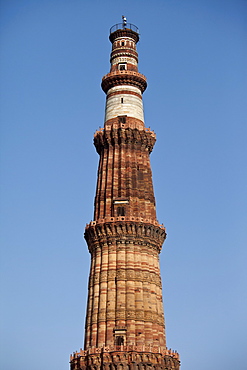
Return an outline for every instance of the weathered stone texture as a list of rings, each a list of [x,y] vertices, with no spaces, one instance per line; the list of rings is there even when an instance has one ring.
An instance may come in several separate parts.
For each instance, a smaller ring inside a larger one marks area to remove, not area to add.
[[[71,370],[179,370],[179,354],[166,348],[165,328],[159,260],[159,254],[166,236],[166,230],[157,220],[150,162],[150,156],[156,140],[155,133],[144,126],[142,94],[146,87],[146,78],[138,72],[136,44],[140,36],[130,29],[118,29],[110,35],[112,46],[110,73],[103,77],[102,87],[106,94],[106,107],[104,128],[94,134],[94,144],[100,157],[98,171],[97,186],[94,207],[94,220],[86,226],[85,237],[91,257],[91,263],[88,287],[88,299],[85,329],[85,340],[84,349],[71,355]]]
[[[179,370],[180,362],[178,353],[169,350],[161,351],[156,347],[149,347],[142,345],[140,346],[114,346],[99,348],[92,348],[87,351],[82,351],[74,353],[71,357],[71,370],[149,370]]]

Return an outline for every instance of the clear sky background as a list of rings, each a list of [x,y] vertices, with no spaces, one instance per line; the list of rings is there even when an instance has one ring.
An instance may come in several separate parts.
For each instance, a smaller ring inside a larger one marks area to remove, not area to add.
[[[111,47],[108,37],[110,27],[121,20],[122,14],[140,29],[139,58],[139,71],[148,77],[148,88],[144,94],[145,124],[157,133],[157,142],[151,157],[158,218],[167,228],[168,236],[161,255],[161,266],[168,346],[181,353],[182,370],[247,370],[246,313],[247,309],[246,234],[247,216],[246,129],[247,53],[246,48],[247,0],[135,0],[131,1],[35,0],[1,0],[1,252],[1,316],[2,336],[0,368],[4,370],[69,370],[69,354],[83,346],[87,285],[90,259],[83,236],[85,224],[92,220],[98,157],[92,142],[94,131],[103,125],[105,96],[100,86],[102,76],[109,72],[109,58]]]

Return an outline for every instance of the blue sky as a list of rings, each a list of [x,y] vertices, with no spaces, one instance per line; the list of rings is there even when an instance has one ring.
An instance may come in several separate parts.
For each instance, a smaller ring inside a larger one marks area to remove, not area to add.
[[[120,21],[123,14],[140,29],[139,58],[139,71],[147,76],[149,86],[144,94],[145,124],[157,133],[157,142],[151,157],[158,218],[166,226],[168,235],[160,258],[166,321],[168,346],[180,352],[182,363],[181,370],[246,369],[246,311],[247,307],[246,238],[247,213],[246,134],[246,70],[247,54],[245,41],[247,25],[247,0],[178,0],[128,1],[39,0],[27,1],[1,0],[1,10],[1,281],[1,316],[2,338],[0,368],[7,370],[23,369],[30,370],[68,370],[69,354],[83,346],[89,255],[83,236],[85,223],[92,221],[98,156],[92,144],[93,134],[103,124],[105,97],[100,87],[101,77],[109,71],[109,57],[111,45],[108,39],[109,28]]]

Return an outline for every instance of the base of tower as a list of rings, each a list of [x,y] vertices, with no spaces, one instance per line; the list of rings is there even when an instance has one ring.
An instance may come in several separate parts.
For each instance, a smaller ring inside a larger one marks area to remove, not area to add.
[[[82,350],[74,353],[70,357],[71,370],[179,370],[180,367],[179,354],[167,349],[162,351],[159,347],[139,346],[122,346],[112,346],[100,348],[92,347],[86,351]]]

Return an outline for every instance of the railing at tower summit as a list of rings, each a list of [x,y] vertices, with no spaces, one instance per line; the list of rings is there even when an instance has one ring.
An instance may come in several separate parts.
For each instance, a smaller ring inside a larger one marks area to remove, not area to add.
[[[139,29],[134,25],[130,23],[120,23],[116,24],[110,28],[110,34],[116,31],[116,30],[123,29],[129,29],[137,33],[138,35],[139,33]]]

